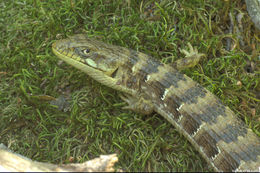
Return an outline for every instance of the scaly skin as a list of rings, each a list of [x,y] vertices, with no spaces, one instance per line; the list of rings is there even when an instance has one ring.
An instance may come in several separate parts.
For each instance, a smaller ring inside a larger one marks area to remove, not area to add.
[[[83,35],[76,35],[67,39],[56,41],[52,46],[53,52],[60,58],[75,67],[86,73],[94,79],[103,84],[122,92],[121,98],[130,104],[124,108],[147,114],[155,111],[165,118],[176,127],[176,129],[188,139],[212,167],[216,171],[258,171],[260,166],[260,138],[249,129],[228,107],[224,106],[218,98],[187,76],[179,72],[176,68],[162,63],[145,54],[129,49],[108,44],[88,38]],[[183,68],[177,66],[183,63],[177,63],[174,65],[179,69]]]

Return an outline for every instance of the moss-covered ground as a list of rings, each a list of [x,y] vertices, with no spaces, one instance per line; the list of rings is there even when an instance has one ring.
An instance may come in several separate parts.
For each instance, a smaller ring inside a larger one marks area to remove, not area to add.
[[[182,71],[216,95],[242,119],[247,126],[260,136],[260,89],[259,50],[260,42],[259,31],[255,28],[248,15],[244,1],[240,0],[215,1],[205,0],[181,1],[164,0],[155,2],[150,0],[69,0],[61,1],[21,0],[17,1],[0,1],[0,141],[14,151],[32,159],[43,162],[60,163],[82,162],[96,157],[102,154],[117,153],[119,158],[116,167],[128,171],[210,171],[205,161],[184,137],[169,123],[156,113],[149,116],[140,115],[130,111],[121,109],[124,104],[115,90],[106,87],[94,81],[78,70],[60,61],[51,51],[51,45],[54,40],[63,38],[78,33],[82,33],[113,44],[130,48],[141,51],[161,60],[166,63],[170,63],[185,56],[179,50],[187,47],[188,42],[207,55],[197,66]]]

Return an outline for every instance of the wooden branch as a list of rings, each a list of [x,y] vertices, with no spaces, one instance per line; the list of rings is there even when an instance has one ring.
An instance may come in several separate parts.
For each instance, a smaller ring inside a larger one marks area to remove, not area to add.
[[[44,172],[83,172],[81,171],[88,172],[110,172],[114,171],[114,167],[113,169],[114,164],[118,161],[116,154],[104,155],[100,155],[100,157],[83,163],[71,164],[64,164],[58,165],[47,163],[45,163],[34,161],[19,154],[14,153],[2,144],[0,144],[0,172],[8,172],[12,171],[19,172],[39,172],[37,171]]]

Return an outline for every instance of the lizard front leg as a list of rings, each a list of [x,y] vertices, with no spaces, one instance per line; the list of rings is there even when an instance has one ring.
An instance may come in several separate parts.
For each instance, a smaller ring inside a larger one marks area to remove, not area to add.
[[[128,105],[123,107],[123,109],[125,109],[132,110],[132,111],[146,115],[151,114],[153,112],[154,108],[152,101],[149,100],[144,98],[142,95],[137,97],[133,96],[129,94],[119,94],[120,98],[125,101]]]

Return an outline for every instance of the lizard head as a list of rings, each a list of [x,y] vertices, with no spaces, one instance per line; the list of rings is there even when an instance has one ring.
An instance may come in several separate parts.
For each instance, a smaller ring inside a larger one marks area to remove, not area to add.
[[[120,49],[116,46],[110,45],[87,37],[81,34],[79,34],[68,38],[68,39],[59,40],[53,43],[52,47],[53,51],[57,56],[71,65],[76,67],[77,68],[76,64],[80,64],[85,65],[85,68],[89,67],[103,72],[106,75],[110,76],[113,72],[117,70],[118,66],[120,66],[120,62],[122,62],[122,59],[120,60],[117,49]],[[83,70],[85,69],[81,69],[79,70]]]
[[[127,60],[127,56],[122,56],[122,52],[126,51],[128,49],[108,44],[92,39],[80,34],[65,39],[55,41],[52,45],[52,49],[55,55],[64,61],[73,66],[86,73],[94,79],[107,86],[120,90],[125,90],[119,87],[117,83],[117,79],[114,78],[116,73],[118,72],[118,68]]]

